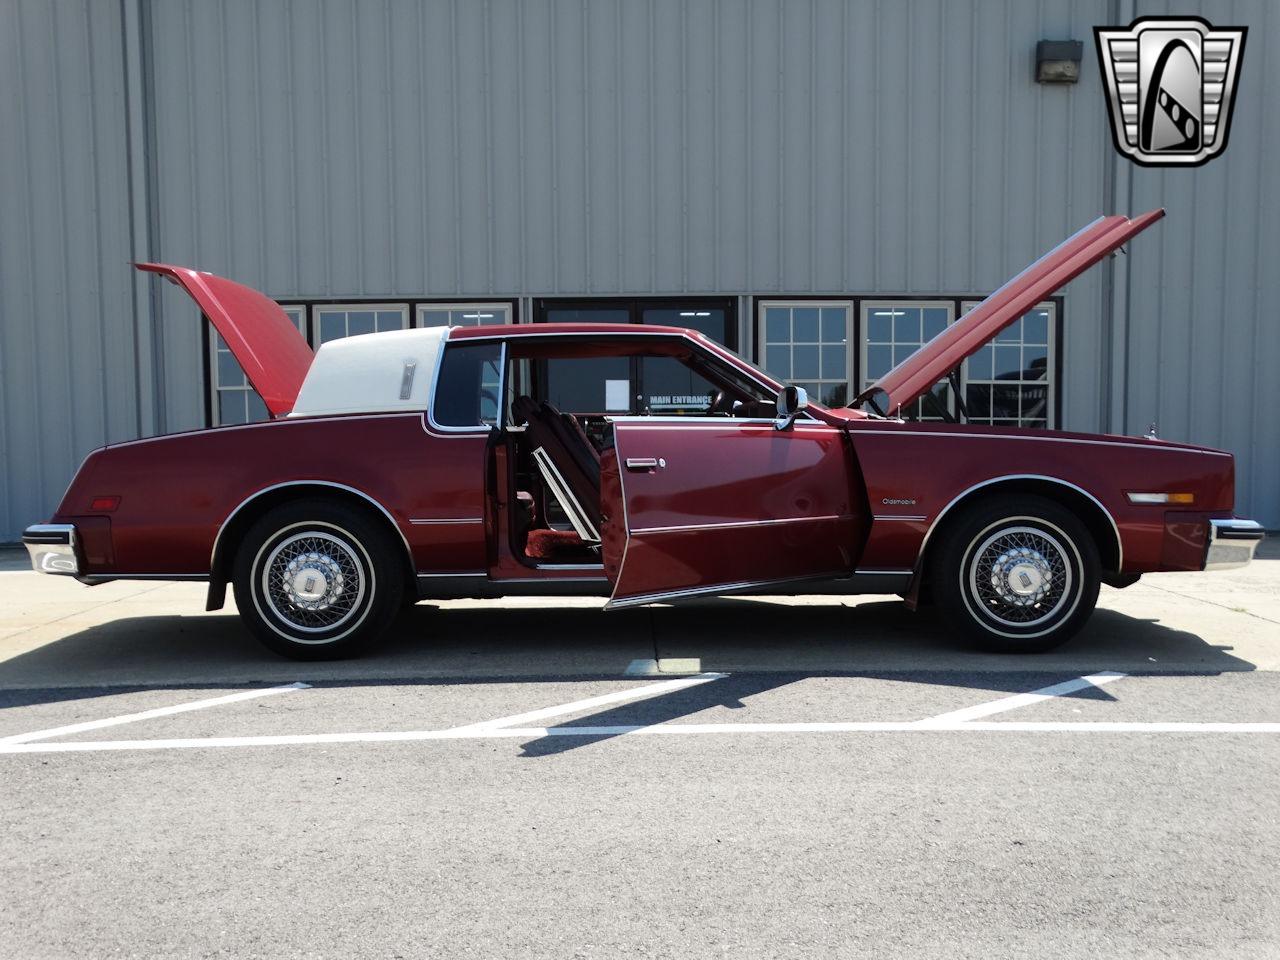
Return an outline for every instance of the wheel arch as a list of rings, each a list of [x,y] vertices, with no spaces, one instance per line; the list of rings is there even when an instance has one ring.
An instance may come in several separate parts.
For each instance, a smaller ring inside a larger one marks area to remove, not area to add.
[[[413,582],[414,567],[411,550],[403,532],[388,509],[374,497],[354,487],[332,481],[306,480],[285,482],[266,487],[245,498],[232,510],[220,527],[211,552],[209,587],[206,610],[217,610],[223,606],[237,547],[254,523],[271,510],[290,501],[317,496],[347,504],[373,517],[395,535],[404,548],[403,559],[407,583]]]
[[[1113,516],[1097,497],[1075,484],[1061,479],[1042,475],[1018,474],[993,478],[971,486],[952,499],[935,518],[926,533],[919,551],[915,570],[917,582],[926,571],[931,554],[942,540],[947,526],[962,514],[965,507],[996,494],[1026,493],[1041,496],[1058,503],[1075,514],[1085,524],[1097,547],[1103,571],[1107,573],[1119,573],[1123,560],[1123,546],[1118,526]]]

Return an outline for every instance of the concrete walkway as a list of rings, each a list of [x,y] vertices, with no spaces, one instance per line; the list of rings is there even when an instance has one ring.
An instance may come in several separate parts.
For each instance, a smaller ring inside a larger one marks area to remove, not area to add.
[[[620,676],[636,661],[672,658],[695,660],[699,669],[732,672],[784,671],[822,674],[932,670],[1186,673],[1203,674],[1280,669],[1280,541],[1270,540],[1250,567],[1233,572],[1151,575],[1124,591],[1104,587],[1097,613],[1079,636],[1054,653],[1027,658],[967,652],[930,613],[912,614],[894,597],[728,598],[605,613],[597,599],[458,601],[418,605],[401,619],[384,648],[361,660],[309,666],[309,677],[338,679]],[[0,571],[0,688],[133,684],[236,683],[293,679],[298,668],[261,648],[241,625],[233,609],[204,613],[204,585],[120,581],[93,587],[26,571],[24,551],[2,551]]]

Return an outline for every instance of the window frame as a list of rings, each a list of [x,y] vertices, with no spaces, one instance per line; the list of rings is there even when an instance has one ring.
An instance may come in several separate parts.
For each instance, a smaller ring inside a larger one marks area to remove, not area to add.
[[[1047,323],[1046,392],[1048,410],[1044,418],[1047,429],[1060,429],[1060,403],[1058,386],[1061,380],[1061,352],[1059,345],[1061,334],[1060,313],[1062,297],[1054,297],[1037,302],[1026,313],[1047,308],[1051,314]],[[960,387],[967,401],[967,389],[970,382],[969,371],[970,356],[962,361],[959,375]],[[970,309],[977,306],[980,300],[961,300],[961,306]],[[994,424],[989,422],[994,417],[987,417],[985,421],[980,419],[975,424],[985,426],[1009,426],[1005,424]],[[977,383],[995,386],[1002,382],[992,379],[977,379]],[[1018,423],[1016,427],[1026,429],[1042,429]],[[1034,384],[1036,381],[1018,380],[1017,384]],[[971,422],[966,415],[965,422]],[[1024,341],[1018,340],[1019,347]]]
[[[350,301],[312,302],[308,305],[311,318],[310,328],[311,336],[309,343],[313,350],[318,350],[322,344],[320,337],[322,328],[321,314],[326,311],[360,312],[371,311],[376,313],[395,311],[401,313],[401,330],[411,329],[413,315],[410,302],[402,300],[372,300],[370,301]],[[348,332],[338,339],[343,339],[352,335]],[[346,325],[349,332],[349,317]]]
[[[510,300],[496,299],[498,300],[482,300],[413,301],[412,328],[417,329],[427,327],[423,322],[423,314],[429,311],[488,310],[503,310],[506,319],[489,323],[478,323],[474,326],[508,326],[516,323],[516,304]]]
[[[880,307],[899,307],[911,309],[929,309],[946,308],[949,315],[943,330],[952,326],[959,316],[957,302],[951,298],[922,298],[911,300],[903,298],[861,298],[858,307],[859,331],[858,342],[859,374],[851,397],[857,397],[870,386],[866,372],[868,366],[867,357],[869,344],[866,319],[868,311]],[[923,397],[911,402],[917,406],[922,415],[916,418],[916,422],[927,423],[948,423],[946,416],[937,415],[937,409]],[[947,413],[953,420],[958,417],[957,397],[948,382],[947,389]],[[917,346],[917,350],[923,347],[925,341],[921,332],[922,342]],[[896,348],[898,341],[894,339],[889,343]]]
[[[655,325],[643,322],[644,311],[654,309],[719,309],[723,311],[725,339],[715,341],[730,350],[738,353],[738,298],[733,296],[696,296],[594,297],[539,297],[532,300],[532,322],[539,325],[554,322],[546,318],[549,310],[619,310],[628,312],[628,321],[612,324],[622,330],[632,327],[642,330]],[[638,397],[643,395],[641,357],[632,355],[629,359],[629,379],[632,391],[628,411],[583,412],[587,416],[638,416],[641,408]],[[534,396],[546,396],[548,371],[546,359],[540,359],[530,364],[529,388]],[[693,417],[692,413],[672,416]]]
[[[203,328],[203,375],[206,388],[204,392],[204,420],[207,427],[215,427],[227,425],[242,425],[266,421],[247,420],[234,424],[223,424],[221,420],[221,393],[257,393],[241,370],[243,385],[225,386],[219,382],[218,363],[219,343],[222,338],[206,315],[202,314]],[[284,311],[291,316],[295,326],[310,345],[309,329],[310,319],[308,304],[286,301],[279,304]]]
[[[738,312],[738,296],[672,296],[618,297],[607,296],[593,297],[534,297],[532,303],[532,323],[548,323],[547,312],[554,309],[577,309],[581,310],[600,309],[627,310],[630,318],[626,323],[617,326],[635,325],[640,327],[653,326],[642,321],[644,311],[650,309],[696,309],[704,307],[723,310],[725,317],[725,339],[716,341],[736,353],[739,349]]]
[[[447,338],[441,345],[433,373],[433,387],[426,411],[428,427],[440,433],[464,436],[487,436],[496,431],[504,431],[506,423],[506,391],[508,384],[508,367],[509,353],[508,342],[505,337],[499,341],[498,365],[499,371],[497,414],[495,424],[468,426],[439,424],[435,419],[436,399],[441,388],[441,375],[444,365],[445,356],[451,345],[455,350],[488,344],[486,339],[456,341],[451,344]]]
[[[406,308],[409,321],[402,329],[419,329],[418,318],[422,308],[489,306],[505,308],[511,325],[520,323],[520,298],[500,296],[474,300],[456,298],[405,297],[393,298],[317,298],[291,297],[278,299],[277,303],[287,311],[300,311],[302,324],[298,327],[312,351],[319,349],[317,311],[327,308],[361,309]],[[219,426],[218,392],[216,357],[216,333],[208,319],[204,317],[204,343],[202,349],[202,368],[204,388],[204,422],[207,427]]]
[[[850,351],[857,365],[850,380],[851,386],[862,382],[862,355],[865,341],[862,325],[862,302],[949,302],[953,304],[953,317],[957,320],[963,317],[963,303],[979,303],[991,294],[969,292],[961,294],[946,293],[940,294],[901,293],[809,294],[790,296],[783,294],[761,294],[751,296],[751,341],[756,354],[749,359],[767,371],[763,353],[764,320],[763,303],[815,305],[834,302],[851,302],[854,306],[854,334],[857,349]],[[1065,353],[1065,298],[1061,293],[1041,299],[1035,306],[1053,304],[1054,317],[1050,327],[1051,355],[1050,408],[1049,429],[1061,430],[1064,405],[1064,386],[1063,369]],[[958,374],[963,378],[964,373],[961,369]]]
[[[855,299],[847,297],[817,298],[807,297],[758,297],[755,304],[756,322],[754,330],[758,365],[767,370],[763,361],[767,351],[767,325],[764,320],[768,308],[784,308],[792,310],[798,307],[807,308],[840,308],[846,311],[846,374],[845,381],[851,388],[857,384],[854,375],[857,368],[857,347],[858,317]],[[834,382],[827,378],[820,376],[803,381],[809,383]],[[858,393],[854,390],[849,393],[847,402],[851,402]],[[821,403],[823,398],[819,396],[810,398]],[[819,356],[819,374],[821,374],[821,356]],[[786,341],[793,347],[795,340]],[[821,344],[821,329],[819,329],[819,343]],[[784,380],[788,384],[794,381]]]

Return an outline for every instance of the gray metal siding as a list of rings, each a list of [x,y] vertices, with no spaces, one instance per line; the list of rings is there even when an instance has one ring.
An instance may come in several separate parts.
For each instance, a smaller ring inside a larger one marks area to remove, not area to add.
[[[135,338],[129,261],[129,198],[121,12],[117,3],[0,2],[0,179],[0,465],[0,541],[16,539],[25,524],[46,518],[86,452],[107,441],[133,438],[141,428],[136,391]]]
[[[1237,502],[1241,510],[1273,529],[1280,527],[1280,186],[1277,182],[1277,160],[1280,156],[1280,90],[1275,79],[1280,47],[1280,12],[1273,4],[1261,1],[1206,4],[1202,14],[1214,24],[1250,26],[1228,149],[1211,163],[1193,170],[1132,168],[1134,209],[1165,205],[1169,217],[1149,237],[1134,242],[1130,257],[1129,344],[1125,421],[1129,432],[1139,432],[1155,421],[1162,437],[1212,444],[1234,452],[1237,459]],[[1141,4],[1139,14],[1172,15],[1186,11],[1167,4]]]
[[[1111,155],[1097,72],[1087,68],[1078,89],[1046,88],[1030,82],[1035,41],[1044,36],[1086,36],[1108,4],[849,4],[838,1],[709,3],[559,0],[437,3],[160,4],[152,8],[159,184],[159,255],[240,278],[282,297],[443,296],[668,293],[982,292],[992,289],[1043,250],[1099,213]],[[1064,349],[1073,380],[1064,394],[1067,425],[1100,428],[1102,277],[1094,272],[1069,290],[1073,324]],[[199,356],[189,324],[166,320],[169,381],[190,382]],[[169,426],[198,424],[200,409],[175,396]]]
[[[1241,508],[1280,527],[1280,447],[1273,418],[1280,343],[1265,310],[1280,299],[1276,271],[1278,199],[1262,158],[1276,157],[1276,82],[1268,71],[1280,18],[1262,1],[1204,6],[1210,21],[1252,25],[1229,152],[1198,171],[1138,171],[1115,162],[1090,31],[1119,17],[1113,2],[844,2],[840,0],[307,0],[152,3],[0,0],[0,79],[4,129],[33,132],[0,140],[0,293],[6,469],[0,540],[48,513],[85,450],[104,439],[203,424],[201,332],[193,308],[165,284],[154,324],[144,295],[138,342],[131,298],[128,105],[149,121],[146,156],[135,156],[135,236],[146,238],[144,254],[229,275],[283,298],[674,293],[742,295],[743,351],[752,353],[750,294],[984,293],[1131,189],[1131,212],[1165,204],[1171,218],[1134,243],[1130,257],[1087,273],[1065,290],[1064,425],[1073,429],[1142,428],[1156,418],[1163,436],[1224,445],[1239,455]],[[1109,411],[1111,348],[1109,270],[1129,270],[1128,376],[1122,410]],[[1037,39],[1086,40],[1081,82],[1075,87],[1042,87],[1031,81]],[[124,90],[125,12],[137,7],[144,57],[142,93]],[[35,407],[34,358],[53,370],[54,398]],[[1192,371],[1203,388],[1189,401],[1185,386]],[[61,270],[68,254],[93,270]]]

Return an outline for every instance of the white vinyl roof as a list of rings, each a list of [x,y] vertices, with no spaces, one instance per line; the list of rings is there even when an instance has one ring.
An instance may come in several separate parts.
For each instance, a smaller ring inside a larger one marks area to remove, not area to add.
[[[433,392],[438,359],[449,330],[445,326],[365,334],[329,341],[319,348],[302,385],[292,411],[288,414],[290,418],[353,413],[425,412]]]

